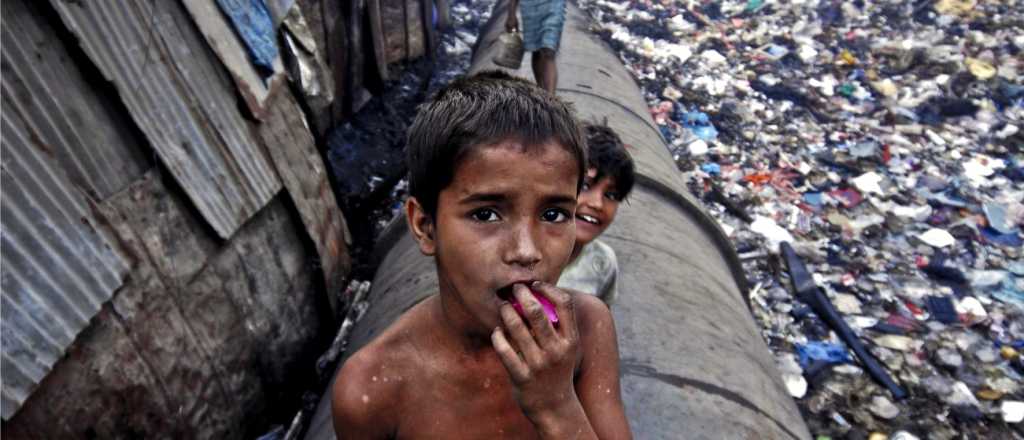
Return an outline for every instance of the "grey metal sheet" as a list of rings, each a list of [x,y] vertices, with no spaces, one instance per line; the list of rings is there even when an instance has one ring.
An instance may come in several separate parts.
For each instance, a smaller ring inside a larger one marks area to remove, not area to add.
[[[2,115],[2,145],[4,157],[0,180],[3,201],[0,218],[0,254],[4,263],[0,266],[2,293],[2,368],[4,372],[4,386],[2,392],[2,418],[9,419],[61,357],[80,331],[89,325],[89,321],[120,286],[128,269],[128,263],[93,226],[96,222],[86,204],[85,196],[67,177],[55,162],[53,156],[33,141],[34,132],[18,113],[6,110]]]
[[[3,29],[2,80],[4,112],[17,112],[32,129],[32,139],[51,152],[72,180],[96,199],[105,199],[141,176],[151,165],[146,159],[139,144],[142,140],[132,134],[126,115],[119,114],[84,77],[51,27],[34,8],[25,2],[2,2]]]
[[[250,128],[239,112],[231,82],[178,2],[67,2],[52,0],[52,4],[65,24],[78,38],[86,53],[116,88],[133,118],[169,170],[219,236],[226,239],[282,188],[265,156],[260,153]]]

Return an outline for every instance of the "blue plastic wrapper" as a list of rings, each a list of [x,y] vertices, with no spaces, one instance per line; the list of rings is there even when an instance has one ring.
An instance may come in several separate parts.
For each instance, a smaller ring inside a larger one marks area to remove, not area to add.
[[[691,111],[682,114],[679,123],[689,130],[701,140],[708,141],[715,139],[718,135],[718,131],[711,122],[707,114],[699,111]]]
[[[820,209],[823,203],[823,197],[822,193],[818,192],[808,192],[803,194],[804,201],[816,210]]]
[[[717,175],[721,172],[721,168],[719,164],[715,163],[706,163],[701,166],[702,171],[709,174],[713,175]]]
[[[825,342],[813,341],[806,344],[797,344],[796,347],[800,365],[805,369],[815,361],[820,361],[832,364],[850,362],[850,358],[845,346],[843,345]]]
[[[252,62],[257,66],[268,71],[273,71],[273,63],[278,54],[278,50],[275,38],[276,34],[270,12],[263,0],[217,0],[218,5],[225,14],[231,21],[236,32],[245,44]]]
[[[1006,234],[1002,233],[990,227],[981,228],[981,233],[985,240],[989,242],[1003,246],[1012,247],[1019,247],[1024,246],[1024,238],[1023,240],[1017,232]]]

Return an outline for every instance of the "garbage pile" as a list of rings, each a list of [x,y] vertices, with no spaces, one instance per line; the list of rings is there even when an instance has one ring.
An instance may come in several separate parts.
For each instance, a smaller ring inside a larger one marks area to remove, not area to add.
[[[1024,234],[1024,83],[1024,3],[1017,1],[940,0],[853,2],[826,0],[578,1],[595,20],[595,30],[613,47],[642,87],[652,113],[692,191],[701,198],[737,247],[749,275],[752,311],[812,432],[820,438],[925,439],[1024,438],[1024,360]],[[837,317],[832,320],[813,299],[818,291]],[[843,335],[865,348],[858,352]]]

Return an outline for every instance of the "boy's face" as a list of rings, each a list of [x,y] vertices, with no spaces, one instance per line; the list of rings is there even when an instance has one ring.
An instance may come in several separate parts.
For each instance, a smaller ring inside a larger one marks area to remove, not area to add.
[[[513,283],[537,280],[555,283],[569,258],[576,234],[573,218],[575,208],[578,167],[575,157],[554,141],[526,151],[519,142],[508,141],[472,150],[457,167],[452,183],[440,192],[431,237],[418,237],[422,251],[436,256],[441,292],[463,309],[471,320],[483,325],[482,329],[489,331],[500,324],[499,307],[503,300],[496,295],[498,290]]]
[[[600,179],[595,180],[597,173],[597,168],[588,168],[583,187],[580,193],[577,206],[575,219],[576,225],[576,245],[580,247],[585,246],[602,234],[613,221],[616,215],[621,198],[617,191],[614,179],[609,176],[604,176]]]

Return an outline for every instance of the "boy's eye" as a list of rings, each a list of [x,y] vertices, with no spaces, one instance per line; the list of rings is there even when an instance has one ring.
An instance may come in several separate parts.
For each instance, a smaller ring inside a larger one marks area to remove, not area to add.
[[[545,211],[542,215],[542,219],[545,221],[555,223],[559,223],[567,221],[569,217],[569,215],[565,210],[561,209],[550,209]]]
[[[586,191],[590,189],[591,185],[592,184],[588,181],[584,181],[581,187],[581,191]]]
[[[474,211],[470,214],[473,219],[480,222],[494,222],[500,220],[500,218],[497,213],[492,209],[486,208]]]
[[[616,201],[621,201],[621,199],[618,193],[614,192],[605,192],[605,197],[611,200]]]

